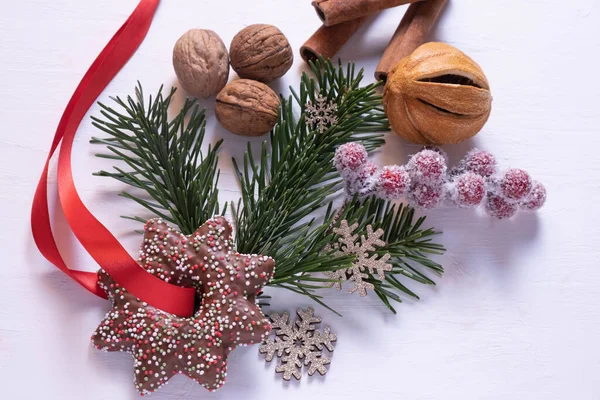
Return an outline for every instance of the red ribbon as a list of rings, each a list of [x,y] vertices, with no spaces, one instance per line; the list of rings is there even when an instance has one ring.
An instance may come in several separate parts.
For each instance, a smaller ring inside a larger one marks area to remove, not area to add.
[[[52,232],[48,208],[47,187],[49,162],[62,138],[58,164],[58,188],[60,203],[67,221],[75,236],[94,259],[117,283],[142,300],[157,308],[179,316],[193,315],[194,305],[195,289],[180,287],[167,283],[144,270],[127,252],[118,241],[91,213],[83,203],[76,190],[72,176],[71,161],[71,149],[76,132],[86,113],[105,88],[135,52],[146,36],[160,0],[141,0],[138,6],[129,18],[113,37],[94,62],[83,78],[68,104],[58,126],[33,202],[31,220],[33,237],[38,248],[45,258],[92,293],[106,299],[106,295],[97,283],[97,273],[87,272],[71,269],[66,264],[60,254]]]

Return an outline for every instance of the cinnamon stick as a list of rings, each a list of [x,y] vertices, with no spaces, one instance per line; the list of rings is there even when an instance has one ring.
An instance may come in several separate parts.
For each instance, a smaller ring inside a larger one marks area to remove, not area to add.
[[[414,3],[422,0],[314,0],[312,3],[319,17],[325,26],[331,26],[366,16],[385,9],[409,3]]]
[[[330,27],[323,25],[307,40],[300,50],[301,57],[307,62],[310,60],[314,60],[321,56],[327,59],[333,57],[350,38],[366,21],[367,17],[365,16]]]
[[[396,64],[405,57],[411,54],[414,50],[425,42],[433,27],[437,21],[441,12],[447,1],[448,0],[428,0],[422,2],[411,4],[406,12],[385,51],[376,70],[375,75],[375,79],[386,81],[389,70]]]

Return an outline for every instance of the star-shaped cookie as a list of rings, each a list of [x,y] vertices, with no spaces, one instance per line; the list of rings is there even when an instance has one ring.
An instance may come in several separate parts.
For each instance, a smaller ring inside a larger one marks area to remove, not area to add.
[[[114,305],[91,337],[94,345],[101,350],[130,352],[134,358],[134,374],[135,386],[142,395],[154,391],[166,383],[175,374],[183,373],[211,391],[220,388],[225,380],[228,354],[237,346],[259,343],[269,335],[272,326],[256,304],[256,296],[274,274],[275,260],[265,256],[239,254],[234,251],[231,235],[232,227],[224,217],[217,217],[205,223],[192,235],[186,236],[171,228],[160,218],[146,222],[144,238],[138,261],[149,273],[178,286],[196,287],[198,296],[198,308],[192,317],[182,318],[157,309],[140,300],[113,281],[105,271],[99,271],[99,283]]]

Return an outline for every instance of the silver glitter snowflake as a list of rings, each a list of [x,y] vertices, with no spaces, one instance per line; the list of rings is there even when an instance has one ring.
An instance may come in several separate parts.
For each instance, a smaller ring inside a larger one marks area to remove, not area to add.
[[[375,254],[369,254],[375,251],[377,247],[385,246],[386,244],[381,238],[384,232],[381,228],[374,232],[371,225],[367,225],[367,236],[361,235],[360,242],[357,237],[360,235],[354,233],[358,226],[358,222],[350,226],[346,220],[342,220],[339,228],[335,228],[334,232],[340,236],[337,243],[326,249],[326,252],[336,248],[335,256],[352,255],[356,257],[352,267],[331,272],[324,272],[328,277],[340,281],[329,284],[329,286],[335,286],[338,290],[342,290],[342,282],[349,280],[354,282],[354,286],[349,289],[350,294],[358,291],[361,296],[366,296],[368,289],[372,290],[374,288],[373,284],[365,281],[369,276],[366,271],[372,274],[377,273],[377,278],[381,280],[385,279],[385,271],[392,271],[392,266],[386,262],[390,259],[390,254],[386,254],[380,258]]]
[[[324,96],[318,95],[315,100],[315,104],[308,102],[305,109],[306,115],[306,123],[313,129],[318,130],[321,134],[329,127],[336,124],[338,120],[336,115],[337,109],[337,104],[332,101],[328,102]]]
[[[281,315],[275,314],[270,315],[275,336],[273,341],[270,337],[260,346],[259,352],[265,355],[265,360],[270,363],[276,354],[281,359],[281,363],[276,368],[276,373],[283,373],[283,379],[289,381],[292,376],[299,380],[301,376],[302,360],[304,360],[304,365],[308,367],[308,373],[310,377],[317,371],[323,376],[327,371],[325,365],[330,364],[331,359],[323,355],[322,351],[324,347],[330,352],[334,350],[332,342],[337,341],[337,336],[330,331],[330,327],[326,326],[321,333],[314,325],[320,323],[322,319],[314,316],[314,309],[310,307],[306,310],[298,309],[297,314],[299,318],[294,322],[289,321],[290,314],[286,312]]]

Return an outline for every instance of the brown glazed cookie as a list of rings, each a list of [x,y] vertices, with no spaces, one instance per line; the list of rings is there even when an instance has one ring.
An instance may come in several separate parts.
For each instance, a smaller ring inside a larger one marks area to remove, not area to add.
[[[99,271],[99,283],[114,304],[91,338],[97,348],[106,351],[123,351],[131,353],[134,358],[134,379],[137,390],[142,394],[147,394],[165,385],[172,376],[183,373],[211,391],[221,388],[225,380],[228,354],[237,346],[261,343],[269,334],[272,326],[256,304],[256,296],[274,274],[275,261],[267,256],[245,255],[234,252],[231,235],[232,227],[224,217],[218,217],[205,223],[192,235],[186,236],[170,227],[160,219],[151,220],[146,223],[144,238],[138,261],[148,272],[166,281],[181,286],[197,288],[199,308],[191,318],[181,318],[157,309],[140,300],[113,281],[104,270]]]

